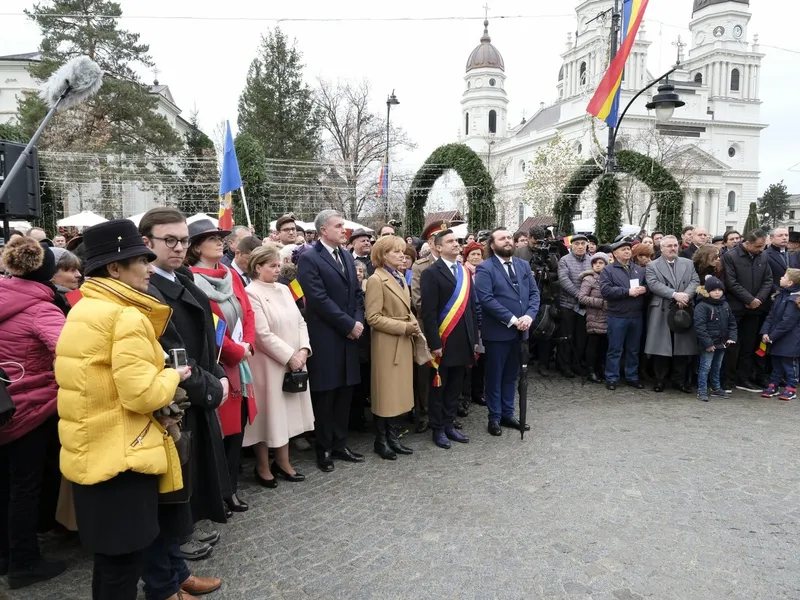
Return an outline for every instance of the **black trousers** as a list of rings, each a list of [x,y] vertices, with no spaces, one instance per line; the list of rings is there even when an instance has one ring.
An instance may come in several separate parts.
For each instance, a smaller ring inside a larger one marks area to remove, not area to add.
[[[227,436],[223,439],[223,443],[230,480],[232,494],[236,494],[238,489],[239,468],[245,428],[248,420],[248,416],[247,403],[246,399],[242,398],[241,427],[241,432]]]
[[[429,413],[431,428],[436,429],[452,427],[456,417],[466,369],[463,365],[453,367],[440,367],[438,371],[441,378],[441,386],[434,388],[433,383],[436,371],[431,369],[429,405]]]
[[[95,554],[92,581],[92,600],[136,600],[138,596],[138,583],[142,570],[142,552],[138,551],[133,553],[113,556],[99,554]]]
[[[606,334],[587,334],[587,341],[585,354],[587,367],[590,372],[602,377],[604,376],[605,368],[605,357],[608,347],[608,342]]]
[[[736,344],[729,346],[726,350],[723,361],[723,373],[726,384],[732,385],[739,381],[752,378],[754,374],[754,360],[759,338],[760,314],[744,314],[735,316],[738,330],[738,340]]]
[[[57,426],[58,418],[53,416],[31,431],[14,441],[0,447],[0,556],[8,557],[11,571],[23,570],[39,561],[40,553],[37,535],[39,520],[39,507],[43,476],[48,450],[54,438],[58,439]]]
[[[414,383],[415,387],[414,396],[415,412],[417,424],[421,421],[426,421],[429,410],[429,398],[431,375],[431,366],[427,363],[423,365],[414,364]]]
[[[587,340],[585,316],[577,313],[570,309],[561,309],[560,314],[561,319],[560,323],[561,335],[570,339],[560,341],[558,348],[558,365],[561,372],[570,371],[581,374]]]
[[[343,450],[347,442],[350,409],[354,386],[345,386],[332,390],[311,392],[311,396],[315,420],[316,450],[318,455],[324,452],[329,452],[333,450]]]
[[[676,356],[670,357],[666,356],[654,355],[652,357],[653,368],[656,378],[659,382],[664,383],[670,379],[675,386],[690,385],[692,378],[688,368],[691,363],[693,356]]]
[[[371,363],[369,361],[360,363],[360,368],[361,382],[355,386],[351,402],[349,416],[349,427],[352,429],[362,429],[365,425],[364,409],[367,405],[367,400],[370,396],[371,390]]]
[[[464,384],[462,392],[462,397],[464,401],[478,401],[484,398],[485,376],[485,354],[479,354],[477,360],[473,366],[467,368],[465,375]]]

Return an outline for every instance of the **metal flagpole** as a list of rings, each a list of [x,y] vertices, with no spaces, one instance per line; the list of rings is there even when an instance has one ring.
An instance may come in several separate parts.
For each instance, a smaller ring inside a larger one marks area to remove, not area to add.
[[[253,228],[246,198],[243,185],[239,189],[245,209],[246,217],[248,224],[248,228],[252,231]]]

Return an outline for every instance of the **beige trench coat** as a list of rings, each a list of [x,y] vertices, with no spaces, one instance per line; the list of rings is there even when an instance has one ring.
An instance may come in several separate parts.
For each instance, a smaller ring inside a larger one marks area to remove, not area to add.
[[[408,286],[402,287],[384,268],[380,268],[368,279],[365,303],[366,319],[371,329],[371,408],[374,415],[381,417],[395,417],[409,412],[414,407],[413,388],[413,346],[409,333],[416,320],[411,311],[411,301]]]

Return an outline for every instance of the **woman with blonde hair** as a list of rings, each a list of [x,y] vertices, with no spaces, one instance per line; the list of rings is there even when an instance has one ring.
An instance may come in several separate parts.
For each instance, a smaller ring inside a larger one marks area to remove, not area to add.
[[[365,307],[366,318],[371,330],[371,408],[374,416],[376,431],[374,450],[382,459],[395,460],[398,454],[412,454],[413,450],[401,444],[398,437],[400,427],[392,421],[397,417],[409,412],[414,407],[413,384],[413,348],[412,337],[420,332],[419,324],[412,313],[409,287],[399,271],[405,260],[406,242],[397,236],[387,236],[378,239],[373,247],[371,257],[376,272],[367,280]]]
[[[284,378],[287,372],[304,371],[307,359],[312,353],[306,324],[287,286],[277,283],[281,270],[281,256],[278,244],[269,244],[253,250],[248,263],[248,271],[252,282],[245,288],[254,311],[255,325],[255,353],[250,361],[258,410],[255,418],[245,431],[243,446],[254,446],[256,461],[254,476],[263,487],[277,487],[277,475],[289,482],[302,482],[306,478],[294,470],[289,460],[289,439],[314,429],[314,415],[309,391],[288,392],[283,389]],[[269,447],[275,450],[275,461],[269,465]]]

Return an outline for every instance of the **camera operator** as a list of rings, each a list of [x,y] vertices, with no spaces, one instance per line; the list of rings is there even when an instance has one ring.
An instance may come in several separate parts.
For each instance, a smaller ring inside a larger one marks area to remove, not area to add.
[[[559,368],[565,378],[573,378],[575,373],[582,374],[582,364],[587,338],[585,318],[586,310],[578,302],[582,272],[591,269],[590,256],[587,251],[588,247],[588,239],[585,235],[579,234],[572,236],[570,244],[570,251],[559,260],[558,276],[560,287],[559,299],[561,323],[561,335],[568,338],[560,343],[558,355]]]

